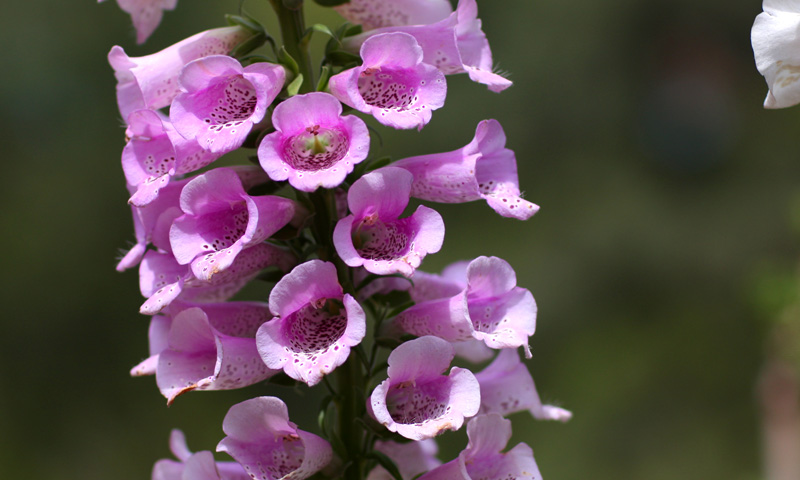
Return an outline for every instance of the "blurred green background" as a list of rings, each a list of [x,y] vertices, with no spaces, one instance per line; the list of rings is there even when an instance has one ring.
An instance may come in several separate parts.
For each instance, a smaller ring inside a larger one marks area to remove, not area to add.
[[[450,262],[485,254],[503,257],[517,269],[519,284],[532,290],[540,309],[530,366],[542,397],[572,410],[576,417],[566,425],[532,421],[526,413],[514,415],[515,441],[529,442],[546,479],[762,479],[757,384],[770,323],[800,252],[791,222],[800,174],[798,155],[800,110],[764,111],[761,106],[767,88],[754,66],[748,32],[762,5],[756,0],[573,0],[479,0],[480,13],[497,63],[511,73],[516,85],[498,96],[462,76],[448,77],[448,103],[421,133],[382,130],[385,145],[372,151],[399,157],[455,149],[469,142],[479,120],[496,117],[503,125],[518,161],[521,187],[543,209],[526,223],[498,217],[484,204],[437,206],[448,227],[443,251],[424,260],[424,270],[438,271]],[[182,427],[193,450],[213,449],[222,435],[220,423],[229,405],[262,393],[287,397],[291,416],[301,427],[313,430],[317,394],[274,387],[186,395],[168,409],[152,378],[130,379],[127,371],[146,355],[148,318],[136,314],[141,303],[136,272],[116,273],[115,256],[134,238],[120,161],[124,129],[116,109],[113,74],[104,57],[113,44],[122,45],[131,56],[151,53],[203,29],[223,25],[223,14],[238,11],[237,0],[181,0],[144,46],[136,46],[129,18],[114,2],[72,1],[10,2],[0,17],[3,75],[0,84],[0,129],[3,133],[2,248],[4,263],[0,352],[5,373],[0,388],[0,477],[9,478],[147,480],[154,460],[168,456],[168,430]],[[462,432],[442,437],[442,460],[450,460],[466,442]],[[246,0],[245,10],[274,26],[265,0]],[[337,16],[310,5],[309,22],[340,22]]]

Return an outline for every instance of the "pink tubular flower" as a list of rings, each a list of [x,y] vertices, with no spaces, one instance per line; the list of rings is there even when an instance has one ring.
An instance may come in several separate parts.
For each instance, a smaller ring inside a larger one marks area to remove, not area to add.
[[[422,50],[413,36],[399,32],[379,35],[368,38],[361,47],[362,65],[333,76],[330,80],[331,93],[344,103],[359,111],[373,115],[382,124],[400,129],[416,128],[420,129],[430,121],[433,110],[443,107],[446,95],[446,85],[444,74],[435,67],[422,62],[423,54]]]
[[[298,429],[294,423],[290,422],[286,405],[277,397],[257,397],[237,404],[230,408],[223,421],[223,430],[227,436],[220,441],[217,447],[217,452],[226,452],[242,465],[251,478],[262,480],[278,480],[282,479],[303,480],[314,474],[328,464],[332,458],[332,450],[327,441],[315,435]]]
[[[116,267],[117,271],[123,271],[136,265],[140,262],[146,251],[147,245],[151,243],[162,251],[171,251],[168,236],[169,228],[173,220],[182,214],[179,207],[180,192],[188,181],[188,179],[169,183],[160,189],[160,194],[145,207],[131,206],[133,219],[136,243],[121,259]],[[128,189],[135,194],[137,188],[129,184]]]
[[[189,179],[168,182],[166,186],[159,188],[159,192],[155,199],[144,207],[132,206],[136,243],[123,257],[117,265],[117,271],[123,271],[138,264],[145,253],[148,243],[152,243],[160,252],[172,253],[169,241],[169,230],[174,219],[182,215],[179,199],[182,189],[190,180]],[[268,180],[262,169],[256,166],[234,166],[230,169],[234,171],[242,182],[243,189],[247,190]],[[137,188],[129,184],[128,189],[134,196]]]
[[[236,257],[232,265],[222,272],[216,274],[208,281],[198,280],[192,273],[188,266],[178,264],[172,254],[149,251],[142,260],[139,271],[140,291],[147,299],[140,308],[140,313],[147,315],[155,315],[179,297],[184,301],[207,302],[217,302],[227,300],[242,288],[264,268],[275,266],[286,273],[296,262],[296,258],[289,252],[272,245],[264,243],[242,250]]]
[[[444,295],[434,299],[432,294],[422,293],[428,298],[405,310],[393,320],[393,325],[415,335],[433,335],[452,342],[462,341],[471,338],[484,342],[488,347],[496,349],[524,347],[527,358],[531,357],[528,337],[534,334],[537,308],[532,295],[528,290],[516,286],[516,274],[508,263],[496,257],[479,257],[470,262],[466,272],[466,287],[456,294],[450,295],[461,282],[456,282],[448,289],[442,287],[438,291]],[[431,281],[412,287],[412,300],[420,295],[417,291],[426,292],[425,284]]]
[[[391,431],[413,440],[432,438],[447,430],[458,430],[466,417],[471,417],[477,413],[480,405],[480,388],[474,376],[469,370],[453,367],[448,376],[442,375],[454,357],[453,348],[449,343],[436,337],[426,336],[400,344],[389,356],[388,378],[373,390],[367,407],[373,418]]]
[[[220,156],[202,148],[194,139],[188,140],[177,133],[171,123],[154,110],[136,110],[129,115],[126,136],[129,139],[122,153],[122,166],[128,183],[137,189],[128,202],[141,208],[156,199],[159,193],[170,181],[173,176],[192,172],[208,165]]]
[[[222,153],[233,151],[241,146],[254,125],[263,119],[268,107],[280,92],[285,80],[285,72],[282,66],[266,63],[256,63],[243,67],[236,59],[223,55],[212,55],[192,61],[183,68],[179,78],[180,94],[174,98],[170,111],[170,117],[177,131],[187,139],[196,139],[201,146],[213,152]]]
[[[442,462],[436,458],[438,447],[434,439],[426,439],[416,442],[399,443],[391,441],[376,441],[374,449],[383,453],[395,462],[403,480],[412,480],[419,475],[439,466]],[[371,470],[366,480],[395,480],[380,464]]]
[[[436,211],[420,205],[412,216],[400,219],[399,216],[407,206],[413,178],[406,170],[391,167],[387,167],[363,176],[354,183],[348,193],[348,204],[352,214],[340,220],[336,225],[333,236],[334,245],[338,254],[347,265],[353,267],[363,266],[369,272],[381,275],[396,273],[410,276],[428,253],[438,252],[442,245],[444,237],[444,222]]]
[[[446,18],[453,12],[452,8],[448,0],[394,0],[388,3],[384,0],[351,0],[347,3],[333,8],[348,21],[354,24],[360,24],[365,31],[385,27],[429,24],[437,22]]]
[[[130,374],[136,376],[155,375],[158,363],[159,354],[169,348],[169,336],[174,317],[188,309],[198,307],[206,314],[209,325],[215,330],[226,336],[249,338],[254,338],[257,330],[262,324],[272,318],[267,305],[259,302],[236,302],[208,303],[202,304],[176,301],[167,308],[165,314],[153,316],[148,329],[149,357],[131,369]]]
[[[418,480],[506,480],[510,479],[525,480],[543,480],[534,458],[532,449],[526,444],[520,443],[506,453],[500,453],[511,438],[511,422],[497,414],[475,416],[467,425],[468,445],[457,458],[421,476]]]
[[[473,81],[487,85],[490,91],[499,92],[511,86],[512,82],[498,74],[492,73],[492,56],[488,41],[481,29],[481,22],[477,17],[477,0],[459,0],[456,11],[445,18],[434,23],[419,25],[399,25],[377,28],[345,40],[345,48],[355,50],[369,37],[384,33],[403,32],[414,36],[424,51],[424,62],[435,66],[446,74],[467,73]]]
[[[514,152],[505,148],[506,136],[499,122],[493,119],[481,121],[478,125],[473,140],[463,148],[449,152],[411,157],[394,162],[391,166],[403,168],[411,172],[415,176],[410,195],[424,200],[445,203],[460,203],[483,199],[501,216],[526,220],[538,211],[538,206],[521,198]]]
[[[201,308],[193,307],[178,313],[173,319],[168,336],[168,348],[160,352],[156,369],[156,383],[170,405],[180,395],[193,390],[223,390],[240,388],[265,380],[276,373],[261,362],[253,337],[237,337],[223,334],[211,326],[207,316]]]
[[[481,372],[475,374],[481,389],[481,414],[490,413],[498,413],[504,416],[527,409],[534,418],[540,420],[555,420],[565,422],[569,420],[572,416],[571,412],[559,407],[542,404],[531,375],[526,367],[520,360],[518,353],[512,349],[501,350],[495,360]]]
[[[235,462],[215,462],[213,455],[210,451],[204,451],[193,453],[188,449],[184,435],[180,430],[174,429],[170,435],[170,449],[178,460],[163,459],[156,462],[152,472],[152,480],[251,480],[242,466]]]
[[[162,18],[164,10],[173,10],[177,4],[177,0],[117,0],[118,5],[122,10],[131,15],[131,19],[137,33],[137,44],[143,44],[154,31],[159,24]],[[98,0],[99,4],[106,0]]]
[[[175,220],[170,229],[170,242],[175,259],[181,264],[190,264],[195,278],[207,281],[214,275],[228,268],[242,250],[261,243],[288,223],[294,215],[294,202],[285,198],[274,196],[250,196],[245,193],[241,181],[234,171],[226,168],[222,168],[209,171],[192,179],[182,190],[180,204],[184,214]]]
[[[311,260],[296,267],[279,281],[271,291],[269,301],[271,311],[277,318],[263,325],[256,334],[258,350],[265,364],[274,369],[282,369],[291,377],[313,386],[347,359],[351,348],[360,343],[366,333],[366,318],[363,310],[353,297],[344,293],[338,282],[336,268],[332,263],[316,260]]]
[[[276,131],[263,139],[258,149],[259,162],[270,178],[276,181],[288,180],[291,186],[299,190],[310,192],[320,187],[333,188],[339,185],[358,163],[365,159],[369,151],[369,135],[365,122],[354,116],[341,116],[342,108],[338,100],[330,94],[318,92],[294,96],[276,106],[271,120]]]
[[[227,54],[230,50],[250,35],[244,27],[232,26],[200,32],[157,53],[141,57],[129,57],[121,47],[115,45],[108,54],[108,61],[114,70],[117,81],[117,101],[122,118],[127,119],[131,112],[140,109],[159,109],[170,105],[172,101],[179,93],[178,76],[185,65],[194,60],[211,55]]]

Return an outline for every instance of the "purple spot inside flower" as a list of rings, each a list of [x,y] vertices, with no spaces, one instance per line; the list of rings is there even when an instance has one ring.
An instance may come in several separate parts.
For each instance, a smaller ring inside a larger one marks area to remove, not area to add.
[[[403,424],[420,424],[428,420],[439,418],[446,413],[449,393],[448,377],[441,377],[431,381],[423,383],[405,382],[392,386],[387,394],[386,403],[389,413],[395,422]]]
[[[293,169],[307,171],[316,171],[327,169],[346,156],[350,145],[346,133],[334,128],[330,129],[315,125],[306,128],[304,132],[287,138],[283,146],[284,159]]]
[[[256,107],[257,101],[257,96],[256,91],[251,82],[240,76],[232,78],[224,87],[222,93],[217,101],[217,105],[212,108],[204,119],[204,122],[209,125],[209,129],[219,132],[224,129],[236,127],[252,116]]]

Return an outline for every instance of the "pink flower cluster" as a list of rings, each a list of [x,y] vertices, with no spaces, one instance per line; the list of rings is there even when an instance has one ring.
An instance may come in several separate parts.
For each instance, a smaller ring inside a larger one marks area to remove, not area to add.
[[[479,122],[473,140],[460,149],[379,163],[371,152],[370,131],[361,115],[396,129],[422,129],[446,100],[446,75],[461,73],[499,93],[512,83],[492,71],[492,56],[473,0],[460,0],[454,12],[447,0],[352,0],[335,8],[345,19],[364,28],[357,35],[338,34],[331,42],[346,62],[327,55],[319,72],[318,92],[307,87],[314,75],[285,56],[244,55],[240,47],[259,36],[246,24],[204,31],[146,57],[130,58],[116,45],[107,57],[116,74],[118,107],[127,126],[122,161],[134,221],[135,243],[116,266],[121,271],[138,266],[143,314],[150,316],[149,356],[131,370],[133,376],[154,375],[159,390],[169,404],[187,392],[248,387],[280,375],[313,388],[354,365],[360,382],[352,392],[332,392],[339,416],[349,395],[360,400],[355,415],[316,435],[297,428],[280,398],[262,395],[231,407],[221,426],[227,436],[216,447],[236,462],[217,462],[209,450],[191,454],[180,431],[173,431],[170,444],[177,460],[161,460],[154,466],[153,479],[304,479],[321,471],[332,478],[355,463],[367,466],[369,480],[388,478],[463,479],[541,478],[530,447],[522,443],[502,454],[512,432],[508,415],[527,409],[535,418],[565,421],[572,415],[559,407],[543,404],[517,349],[530,359],[529,339],[535,330],[537,306],[530,291],[518,286],[513,267],[498,257],[480,257],[451,265],[438,275],[418,271],[425,257],[442,249],[445,227],[443,216],[424,204],[407,214],[411,197],[427,202],[460,203],[483,199],[501,216],[526,220],[539,210],[520,193],[514,152],[506,148],[506,135],[496,119]],[[164,9],[173,9],[177,1],[117,0],[132,15],[140,43],[154,30]],[[457,458],[444,464],[436,459],[435,437],[467,423],[469,444]],[[249,148],[254,166],[213,166],[219,158]],[[239,291],[259,278],[272,288],[258,301],[241,300]],[[495,359],[479,373],[451,364],[457,354],[476,364]],[[343,439],[347,423],[376,429]],[[375,453],[353,458],[353,451]]]

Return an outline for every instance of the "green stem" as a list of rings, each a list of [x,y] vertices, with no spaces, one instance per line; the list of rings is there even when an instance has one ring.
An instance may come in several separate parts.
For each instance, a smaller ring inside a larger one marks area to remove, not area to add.
[[[299,93],[307,93],[314,90],[313,68],[307,42],[303,38],[306,31],[302,0],[295,0],[288,2],[281,0],[269,0],[277,14],[281,31],[284,49],[298,62],[299,73],[303,75],[303,81]]]
[[[351,462],[344,474],[345,480],[363,480],[363,462],[361,455],[363,448],[363,429],[354,419],[361,417],[361,411],[365,401],[362,397],[360,387],[365,384],[360,361],[353,351],[351,354],[346,362],[336,370],[337,384],[339,395],[338,409],[339,432],[348,456],[344,463]]]

